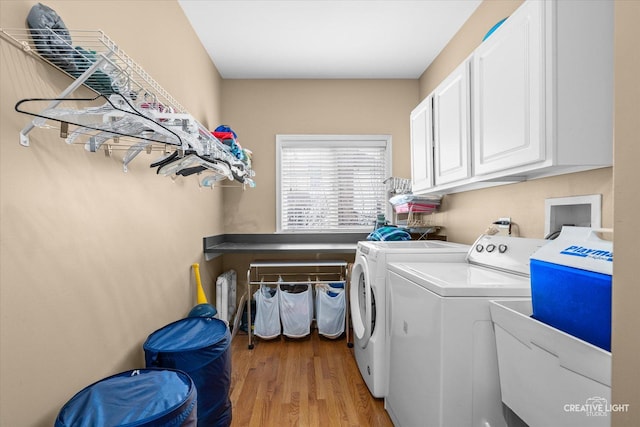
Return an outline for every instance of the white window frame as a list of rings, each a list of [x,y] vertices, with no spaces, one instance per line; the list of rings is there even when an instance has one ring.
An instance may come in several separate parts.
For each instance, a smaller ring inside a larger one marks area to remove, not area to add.
[[[385,151],[384,174],[385,178],[391,176],[392,154],[392,140],[391,135],[368,134],[358,135],[323,135],[319,134],[307,135],[299,135],[277,134],[276,140],[276,233],[329,233],[333,232],[344,233],[354,232],[355,233],[362,233],[368,231],[364,228],[350,229],[331,229],[319,230],[315,229],[305,230],[283,230],[282,217],[282,195],[281,180],[282,151],[283,147],[300,146],[307,144],[337,144],[346,143],[354,145],[357,144],[366,144],[385,147]],[[384,212],[387,218],[390,218],[391,208],[388,203],[384,203]],[[375,224],[372,221],[371,228]],[[389,193],[385,193],[386,198]]]

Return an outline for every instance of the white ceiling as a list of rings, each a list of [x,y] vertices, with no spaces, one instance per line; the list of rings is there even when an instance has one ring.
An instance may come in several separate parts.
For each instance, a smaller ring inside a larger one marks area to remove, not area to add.
[[[419,77],[482,1],[480,0],[236,0],[178,0],[181,6],[223,78],[232,79],[261,79],[351,78],[360,79],[375,78],[414,79]]]

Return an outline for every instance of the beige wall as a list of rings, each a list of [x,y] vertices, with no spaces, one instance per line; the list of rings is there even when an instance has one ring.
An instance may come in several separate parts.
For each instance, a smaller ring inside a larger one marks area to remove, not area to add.
[[[210,296],[212,279],[221,271],[221,260],[204,264],[201,237],[223,232],[221,189],[200,191],[195,177],[175,180],[158,176],[148,166],[159,154],[142,154],[131,163],[128,174],[122,171],[120,150],[109,159],[101,153],[88,153],[80,146],[67,146],[54,130],[33,129],[30,148],[18,145],[19,130],[29,122],[29,117],[15,112],[13,107],[20,98],[57,96],[70,82],[62,73],[28,55],[1,38],[0,47],[0,426],[51,426],[61,406],[75,393],[98,379],[129,369],[144,367],[142,344],[151,332],[186,315],[195,302],[195,282],[190,267],[193,262],[201,262],[203,280]],[[44,2],[62,16],[69,29],[102,29],[141,65],[203,124],[212,127],[220,123],[220,77],[175,1],[49,1]],[[0,1],[0,27],[24,29],[25,17],[36,1]]]
[[[449,241],[471,243],[499,217],[510,217],[515,226],[511,229],[515,235],[536,238],[544,238],[544,204],[546,198],[596,194],[602,195],[602,227],[613,227],[612,168],[603,168],[591,171],[535,180],[445,196],[443,200],[441,212],[433,215],[433,223],[445,226],[441,234],[446,234]]]
[[[275,168],[275,134],[390,134],[392,138],[393,173],[397,176],[410,177],[410,155],[409,114],[418,102],[418,80],[223,80],[223,120],[232,126],[238,134],[239,142],[253,151],[257,185],[255,190],[242,192],[234,189],[225,189],[225,232],[230,233],[273,233],[276,227],[275,210],[276,195]]]
[[[640,426],[640,318],[638,307],[640,299],[640,289],[638,277],[638,242],[640,238],[640,225],[638,212],[640,208],[638,161],[640,157],[640,146],[637,139],[640,134],[640,86],[637,81],[640,74],[640,54],[637,43],[640,38],[640,1],[615,1],[615,109],[614,120],[615,132],[614,155],[614,194],[615,202],[614,225],[614,250],[615,254],[613,297],[613,327],[612,336],[613,372],[612,402],[631,405],[629,412],[618,412],[613,415],[613,427]]]

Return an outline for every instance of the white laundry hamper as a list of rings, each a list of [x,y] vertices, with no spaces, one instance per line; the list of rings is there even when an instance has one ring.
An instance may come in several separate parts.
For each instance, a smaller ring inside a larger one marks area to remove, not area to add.
[[[280,317],[282,325],[283,334],[288,337],[293,338],[301,338],[310,334],[310,329],[313,318],[313,296],[311,284],[289,285],[278,284],[280,305]]]
[[[316,323],[319,334],[332,339],[340,337],[343,333],[345,329],[346,299],[344,288],[336,288],[329,286],[316,286]]]
[[[281,334],[280,311],[279,303],[280,297],[280,292],[278,287],[271,287],[262,283],[253,296],[256,302],[256,315],[254,323],[254,334],[259,337],[265,339],[272,339],[277,337]]]

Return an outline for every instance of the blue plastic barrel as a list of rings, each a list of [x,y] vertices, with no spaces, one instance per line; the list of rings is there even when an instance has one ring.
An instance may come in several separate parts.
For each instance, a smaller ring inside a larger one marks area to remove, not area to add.
[[[226,323],[218,319],[206,317],[189,317],[172,323],[156,331],[149,336],[143,346],[145,354],[146,366],[176,369],[186,372],[193,380],[198,392],[198,427],[225,427],[231,425],[232,411],[229,395],[231,379],[231,336]]]
[[[80,391],[65,404],[56,418],[55,427],[111,427],[116,426],[143,427],[195,427],[197,423],[197,393],[194,383],[186,373],[175,370],[161,369],[141,369],[120,373],[101,380]]]

